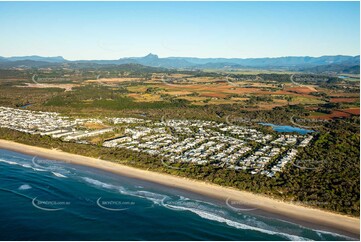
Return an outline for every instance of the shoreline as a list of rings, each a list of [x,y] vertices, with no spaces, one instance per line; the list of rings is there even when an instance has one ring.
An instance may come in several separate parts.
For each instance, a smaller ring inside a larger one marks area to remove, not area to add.
[[[103,170],[120,175],[163,185],[169,187],[185,190],[221,201],[226,205],[229,200],[238,202],[240,204],[247,204],[248,207],[253,207],[287,221],[307,226],[312,228],[317,227],[318,230],[322,230],[327,229],[337,233],[355,238],[360,238],[360,219],[358,218],[294,204],[274,199],[269,197],[218,185],[181,177],[135,168],[117,163],[84,156],[78,155],[56,150],[27,145],[11,141],[0,139],[0,148],[9,150],[25,154],[37,156],[72,164],[90,167]]]

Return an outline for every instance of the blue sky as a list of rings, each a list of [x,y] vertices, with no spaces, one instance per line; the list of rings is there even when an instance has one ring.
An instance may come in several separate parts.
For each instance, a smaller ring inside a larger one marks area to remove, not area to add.
[[[358,55],[360,51],[360,9],[359,2],[74,2],[0,2],[0,56],[20,56],[25,55],[62,56],[68,60],[85,59],[114,59],[131,56],[143,56],[149,53],[155,53],[161,57],[176,56],[245,58],[254,57],[299,56],[314,56],[342,54],[347,55]]]

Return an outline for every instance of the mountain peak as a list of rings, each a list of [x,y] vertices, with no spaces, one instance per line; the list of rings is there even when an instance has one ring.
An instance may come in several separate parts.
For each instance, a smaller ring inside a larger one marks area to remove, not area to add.
[[[144,57],[144,58],[149,59],[158,59],[158,55],[157,55],[150,53],[149,54]]]

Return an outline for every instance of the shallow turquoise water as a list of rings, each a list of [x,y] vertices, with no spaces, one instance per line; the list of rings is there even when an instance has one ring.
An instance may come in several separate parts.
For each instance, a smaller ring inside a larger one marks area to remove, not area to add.
[[[151,183],[120,176],[90,168],[67,164],[59,161],[53,161],[0,149],[0,234],[2,240],[310,240],[345,240],[350,238],[328,232],[314,230],[272,218],[253,214],[249,211],[235,210],[227,206],[227,202],[215,201],[184,191],[174,189]]]

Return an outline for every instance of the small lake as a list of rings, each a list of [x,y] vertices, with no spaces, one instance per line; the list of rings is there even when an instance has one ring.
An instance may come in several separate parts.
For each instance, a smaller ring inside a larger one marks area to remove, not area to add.
[[[338,76],[338,78],[345,79],[350,78],[348,76],[344,76],[340,75],[342,76]]]
[[[26,104],[20,107],[21,108],[28,108],[26,107],[33,105],[31,104]]]
[[[277,125],[269,123],[258,123],[264,126],[271,126],[274,131],[279,132],[296,132],[302,135],[303,135],[314,132],[313,130],[309,130],[300,128],[299,127],[287,126]]]

